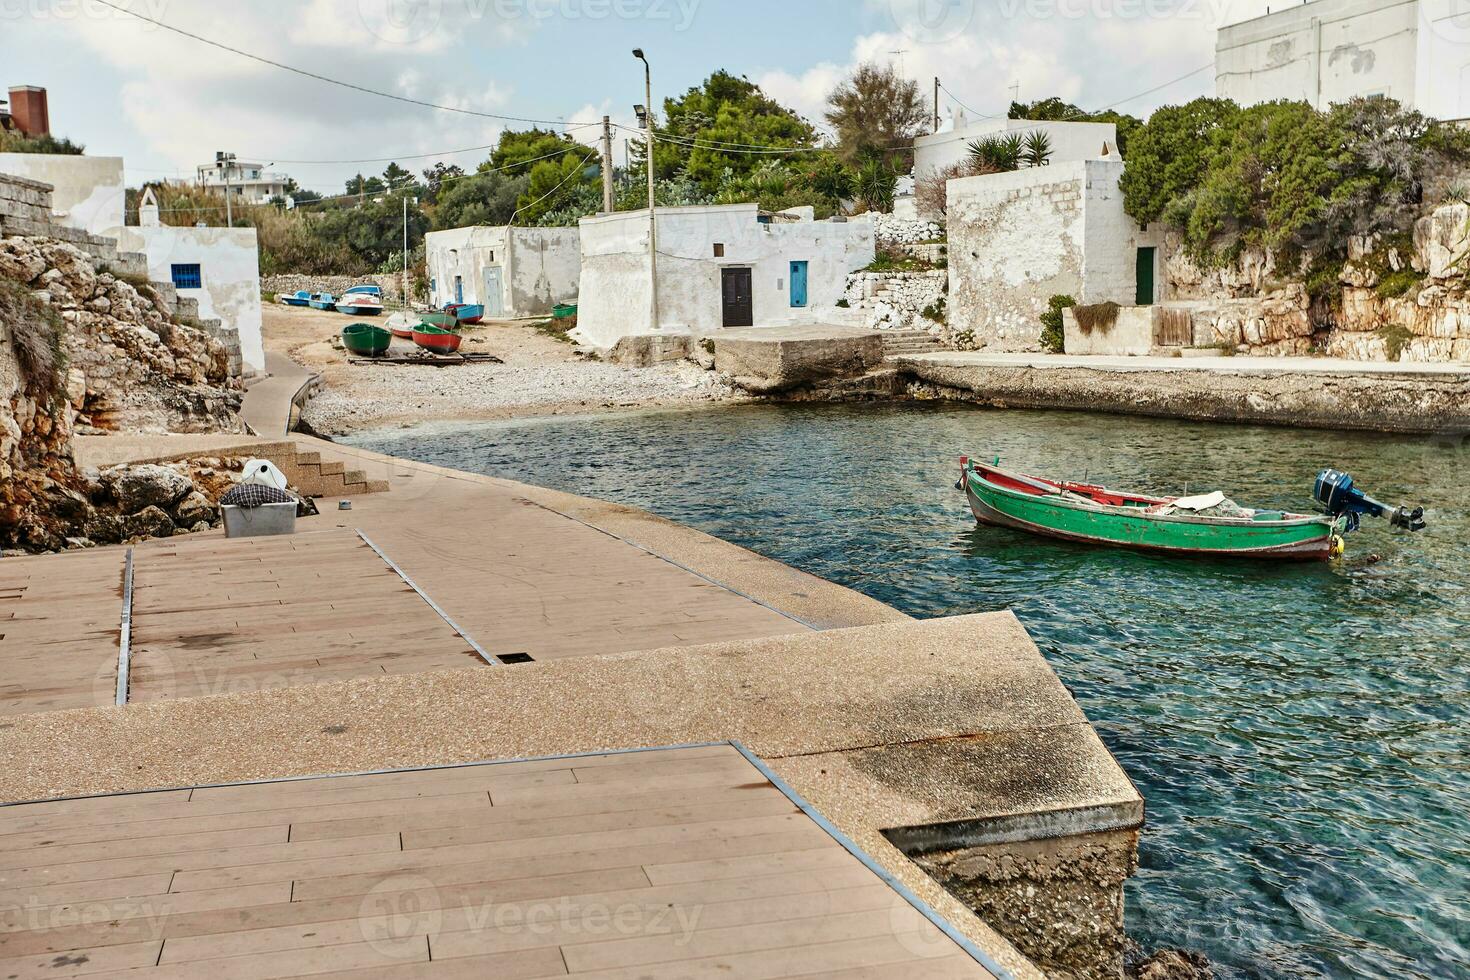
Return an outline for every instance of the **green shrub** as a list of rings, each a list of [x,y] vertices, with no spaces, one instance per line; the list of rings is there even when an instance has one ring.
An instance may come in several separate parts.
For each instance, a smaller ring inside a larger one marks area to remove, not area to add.
[[[1041,347],[1054,353],[1063,353],[1065,346],[1063,323],[1063,310],[1075,306],[1075,301],[1070,295],[1055,295],[1050,298],[1047,311],[1039,316],[1043,328],[1040,337]]]
[[[1375,289],[1378,296],[1384,299],[1401,297],[1406,295],[1423,281],[1425,276],[1406,266],[1400,270],[1387,273],[1381,277]]]
[[[1377,331],[1378,335],[1384,342],[1387,360],[1391,362],[1396,362],[1400,360],[1402,353],[1414,336],[1407,328],[1400,324],[1392,323],[1384,326]]]
[[[931,321],[942,325],[947,323],[947,298],[941,295],[937,300],[923,308],[920,312],[921,316]]]

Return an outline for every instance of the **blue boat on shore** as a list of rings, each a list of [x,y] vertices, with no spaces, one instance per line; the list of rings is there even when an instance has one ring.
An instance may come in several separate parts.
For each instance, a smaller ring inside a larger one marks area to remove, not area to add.
[[[307,307],[311,299],[311,294],[306,290],[300,290],[292,294],[279,296],[279,301],[286,305],[294,307]]]
[[[329,293],[319,293],[311,296],[309,302],[309,306],[314,309],[328,311],[335,309],[336,304],[335,297]]]

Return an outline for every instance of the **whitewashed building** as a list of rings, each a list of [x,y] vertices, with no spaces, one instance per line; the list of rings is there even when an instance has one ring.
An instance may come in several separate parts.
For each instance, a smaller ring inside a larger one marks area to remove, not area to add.
[[[1105,157],[1119,158],[1115,125],[1111,123],[991,119],[968,123],[962,112],[957,112],[952,127],[930,135],[915,138],[913,178],[918,182],[968,158],[970,142],[992,137],[1004,137],[1014,134],[1024,136],[1034,131],[1044,132],[1050,141],[1052,152],[1050,159],[1052,164]],[[895,213],[924,220],[943,220],[937,215],[920,213],[912,198],[901,195],[895,206]]]
[[[430,284],[430,303],[438,308],[448,303],[484,304],[487,318],[517,318],[549,314],[555,304],[575,302],[578,292],[581,263],[578,228],[474,226],[428,233],[426,237],[426,261]]]
[[[1054,295],[1068,295],[1081,305],[1110,301],[1125,306],[1151,306],[1158,298],[1158,244],[1125,213],[1119,181],[1125,164],[1120,160],[1078,160],[1045,167],[952,180],[948,185],[949,324],[953,333],[970,332],[976,345],[1001,351],[1036,349],[1042,327],[1039,319]]]
[[[1320,109],[1358,97],[1388,97],[1442,121],[1470,119],[1470,7],[1462,0],[1314,0],[1273,10],[1262,16],[1221,27],[1216,37],[1216,94],[1245,105],[1280,99],[1303,100]]]
[[[865,221],[814,220],[810,207],[768,215],[752,204],[659,208],[657,212],[657,289],[660,332],[705,335],[725,328],[781,325],[815,319],[823,308],[832,309],[843,297],[847,274],[871,264],[875,255],[873,223]],[[621,337],[652,332],[648,210],[586,216],[580,221],[582,259],[577,338],[590,345],[610,349]]]
[[[232,161],[228,163],[218,162],[196,166],[196,182],[198,186],[223,194],[228,192],[233,199],[249,204],[268,204],[272,198],[285,196],[291,179],[287,174],[266,170],[266,164],[255,162]]]
[[[224,330],[237,333],[244,372],[265,372],[257,233],[255,229],[161,225],[151,188],[146,191],[139,210],[140,224],[114,230],[121,251],[144,253],[147,257],[149,280],[173,284],[180,296],[197,300],[201,320],[219,319]]]
[[[124,163],[121,157],[102,157],[70,154],[0,153],[0,173],[12,174],[53,185],[52,208],[57,222],[97,236],[113,237],[124,224],[125,208]]]

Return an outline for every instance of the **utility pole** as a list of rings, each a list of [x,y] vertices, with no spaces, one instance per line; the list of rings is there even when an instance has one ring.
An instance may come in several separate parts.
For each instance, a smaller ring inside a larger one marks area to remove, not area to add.
[[[933,101],[933,132],[938,133],[940,125],[940,80],[938,76],[934,76]]]
[[[217,168],[221,169],[224,178],[227,218],[227,227],[233,227],[230,176],[230,171],[235,159],[235,154],[217,150],[216,158],[217,162]]]
[[[656,331],[660,328],[658,292],[656,215],[655,201],[654,126],[654,115],[651,85],[651,68],[641,48],[634,48],[633,56],[644,63],[646,98],[645,108],[646,160],[648,194],[650,277],[650,311],[651,329]]]
[[[601,154],[602,162],[603,200],[603,209],[605,213],[612,213],[614,209],[612,142],[610,116],[604,116],[602,123]]]
[[[408,198],[406,193],[403,198],[403,222],[402,245],[402,288],[401,299],[403,307],[407,310],[409,295],[408,252]]]

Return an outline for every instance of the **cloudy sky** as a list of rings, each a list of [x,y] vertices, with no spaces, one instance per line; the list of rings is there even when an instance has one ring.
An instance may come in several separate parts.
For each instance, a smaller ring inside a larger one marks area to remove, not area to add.
[[[602,118],[632,125],[632,105],[643,101],[642,69],[629,50],[642,45],[654,67],[655,100],[697,84],[716,68],[744,75],[817,122],[828,92],[859,61],[891,62],[928,89],[937,74],[952,95],[943,96],[945,111],[963,103],[970,115],[1003,113],[1016,89],[1024,100],[1056,94],[1089,108],[1117,107],[1136,114],[1212,92],[1214,28],[1264,12],[1266,0],[252,0],[111,0],[118,5],[187,32],[282,64],[409,98],[478,113],[577,124]],[[90,153],[125,156],[129,182],[188,175],[221,148],[290,173],[304,186],[331,193],[355,172],[381,172],[380,158],[396,157],[417,172],[438,158],[472,167],[504,128],[525,123],[396,102],[318,81],[185,37],[90,0],[0,0],[0,86],[31,84],[48,87],[53,131],[86,144]]]

